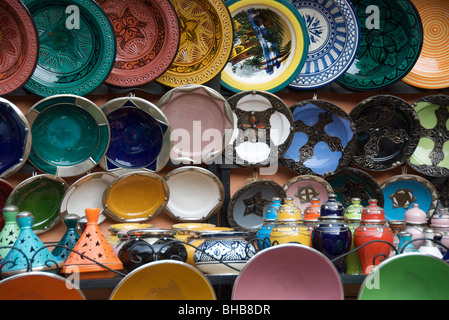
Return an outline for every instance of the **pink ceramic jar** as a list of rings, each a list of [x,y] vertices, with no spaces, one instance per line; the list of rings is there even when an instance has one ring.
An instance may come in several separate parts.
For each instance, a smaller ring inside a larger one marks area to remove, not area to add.
[[[411,208],[406,211],[404,215],[405,226],[404,230],[412,235],[412,240],[415,247],[416,247],[418,250],[425,241],[424,231],[427,229],[427,217],[426,212],[419,208],[419,203],[414,203]],[[418,239],[422,239],[423,240],[413,241]]]

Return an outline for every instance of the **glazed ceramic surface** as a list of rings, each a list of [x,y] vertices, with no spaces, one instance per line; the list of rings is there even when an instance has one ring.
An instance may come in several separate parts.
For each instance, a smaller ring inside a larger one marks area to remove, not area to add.
[[[0,231],[0,248],[0,259],[3,259],[9,252],[17,239],[18,235],[19,235],[20,229],[17,223],[16,219],[19,209],[17,206],[9,205],[2,208],[2,214],[4,218],[4,227]]]
[[[173,142],[173,146],[170,152],[170,158],[173,163],[184,163],[188,164],[209,163],[222,154],[222,151],[229,142],[232,136],[234,128],[234,118],[229,105],[225,98],[218,92],[206,86],[200,85],[184,85],[177,88],[173,88],[160,99],[157,105],[167,117],[173,131],[172,136]]]
[[[340,300],[344,299],[343,286],[338,272],[330,260],[319,252],[309,247],[297,244],[283,244],[266,249],[260,252],[248,261],[248,262],[237,278],[234,285],[232,295],[232,300]]]
[[[323,176],[333,174],[347,165],[352,159],[355,149],[357,138],[353,123],[349,116],[339,107],[331,103],[320,100],[307,100],[298,103],[290,107],[294,120],[294,135],[293,140],[289,148],[280,159],[288,167],[299,174],[307,174]]]
[[[234,25],[234,41],[231,55],[222,74],[222,85],[233,92],[252,90],[259,90],[271,92],[275,92],[285,87],[295,79],[305,64],[309,48],[309,39],[306,25],[303,18],[292,4],[284,0],[271,1],[267,0],[230,0],[226,4],[231,12]]]
[[[26,117],[30,125],[33,139],[29,160],[36,168],[44,172],[62,177],[69,177],[83,174],[95,167],[106,153],[110,139],[110,130],[107,118],[96,104],[85,98],[73,95],[56,95],[39,101],[27,111]]]
[[[0,155],[0,177],[7,177],[17,172],[25,163],[29,156],[31,148],[31,133],[28,121],[19,108],[8,100],[0,97],[0,148],[2,151]]]
[[[418,253],[410,253],[396,256],[389,259],[373,269],[363,282],[358,295],[358,300],[447,300],[449,296],[447,289],[449,282],[449,267],[445,261],[426,255]]]
[[[33,93],[45,97],[61,94],[73,94],[81,96],[88,94],[101,85],[108,76],[113,66],[116,55],[116,43],[114,30],[108,17],[96,2],[88,0],[55,0],[50,3],[34,0],[27,0],[23,2],[30,12],[38,29],[39,39],[39,59],[35,70],[29,81],[25,84],[25,88]]]
[[[449,80],[447,76],[449,69],[448,55],[449,51],[449,41],[447,34],[449,29],[448,18],[449,2],[442,0],[438,0],[429,2],[422,0],[412,0],[417,9],[423,24],[424,36],[424,41],[422,50],[418,60],[412,70],[406,76],[403,81],[409,84],[420,88],[431,89],[441,89],[449,87]]]
[[[169,155],[171,144],[170,138],[171,132],[171,126],[166,116],[152,103],[144,99],[136,97],[132,94],[126,97],[116,98],[108,101],[100,108],[106,116],[110,126],[111,134],[110,143],[104,158],[101,160],[100,165],[106,170],[113,170],[118,168],[129,169],[140,169],[145,168],[152,171],[158,172],[165,166],[169,159]]]
[[[449,174],[449,145],[446,143],[449,137],[449,129],[447,123],[449,119],[449,97],[444,95],[435,95],[422,98],[415,102],[413,106],[419,118],[419,126],[417,130],[420,139],[416,149],[408,160],[408,164],[414,169],[428,176],[435,176],[433,177],[446,176]]]
[[[122,87],[135,87],[151,82],[164,73],[176,57],[180,36],[179,24],[176,13],[170,1],[155,1],[135,0],[131,1],[102,0],[98,2],[110,19],[114,29],[117,45],[117,53],[112,71],[106,81],[110,85]]]
[[[63,261],[67,258],[71,251],[69,250],[74,248],[80,237],[80,235],[77,229],[79,217],[74,214],[69,214],[64,217],[63,221],[66,227],[66,231],[53,249],[52,252],[53,255]]]
[[[0,28],[2,32],[2,36],[0,42],[1,51],[0,52],[0,96],[11,93],[22,87],[26,83],[33,73],[38,60],[38,52],[39,42],[36,28],[33,19],[28,11],[21,1],[17,0],[5,0],[0,5]]]
[[[420,56],[423,44],[423,29],[420,16],[411,0],[378,0],[374,1],[368,0],[352,0],[360,22],[361,34],[360,44],[354,61],[347,71],[336,81],[340,84],[353,90],[378,90],[393,84],[402,79],[410,72]]]
[[[223,1],[211,0],[180,0],[171,2],[174,7],[179,21],[180,33],[180,39],[179,46],[176,57],[166,72],[161,75],[157,80],[161,84],[171,87],[176,87],[187,84],[204,84],[219,75],[229,58],[232,48],[233,37],[232,18],[226,5]]]
[[[171,261],[165,260],[151,263],[134,270],[121,280],[112,293],[110,297],[111,300],[215,300],[216,298],[214,289],[207,278],[195,268],[185,263],[178,261]]]
[[[277,161],[279,156],[285,153],[292,140],[293,118],[290,110],[283,100],[275,95],[268,92],[254,90],[237,93],[228,99],[231,109],[235,113],[237,129],[232,141],[226,148],[226,160],[236,164],[250,166],[250,165],[269,164]]]
[[[290,0],[300,13],[305,21],[309,35],[309,51],[305,65],[298,76],[291,82],[289,86],[296,89],[314,89],[331,83],[340,77],[352,64],[356,56],[360,39],[360,29],[359,20],[351,1],[343,0],[329,0],[325,1],[317,0]]]

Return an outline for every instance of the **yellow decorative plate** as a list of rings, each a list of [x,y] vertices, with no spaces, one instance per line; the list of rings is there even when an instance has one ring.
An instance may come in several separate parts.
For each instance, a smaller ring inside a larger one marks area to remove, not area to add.
[[[285,0],[232,0],[227,2],[233,20],[235,33],[232,53],[228,62],[222,73],[222,85],[234,92],[253,90],[276,92],[290,84],[300,73],[307,59],[309,48],[309,40],[308,31],[304,19],[296,8],[289,2]]]
[[[134,270],[121,280],[111,295],[109,300],[216,300],[214,289],[207,278],[197,269],[184,262],[171,260],[162,260],[149,263]]]
[[[424,33],[424,41],[422,50],[418,60],[413,68],[403,80],[406,83],[416,87],[427,89],[441,89],[449,87],[449,2],[446,0],[434,0],[430,1],[424,0],[412,0],[418,11],[422,21]]]
[[[169,87],[176,87],[188,84],[203,84],[211,80],[220,73],[225,66],[231,53],[233,40],[233,32],[231,15],[224,1],[220,0],[177,0],[172,2],[178,16],[180,31],[180,41],[177,55],[173,62],[165,73],[157,79],[158,82]]]

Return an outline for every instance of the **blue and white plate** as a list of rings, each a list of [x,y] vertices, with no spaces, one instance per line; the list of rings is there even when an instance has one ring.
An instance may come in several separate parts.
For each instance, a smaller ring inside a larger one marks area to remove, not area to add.
[[[289,86],[296,89],[311,89],[320,87],[329,84],[341,76],[351,65],[355,59],[359,44],[360,38],[360,30],[359,21],[355,10],[352,4],[349,0],[289,0],[298,10],[303,17],[306,23],[310,39],[308,56],[305,64],[301,72]]]

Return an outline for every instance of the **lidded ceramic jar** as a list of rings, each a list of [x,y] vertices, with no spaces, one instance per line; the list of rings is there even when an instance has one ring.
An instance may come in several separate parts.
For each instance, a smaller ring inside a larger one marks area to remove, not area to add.
[[[360,224],[362,214],[364,207],[361,203],[361,199],[357,197],[353,197],[351,201],[350,205],[346,207],[344,214],[345,219],[348,225],[352,235],[353,235],[355,230]],[[362,274],[362,268],[359,256],[358,256],[357,252],[353,252],[346,257],[344,264],[344,270],[346,274],[357,275]],[[352,238],[350,250],[351,251],[355,249],[353,236]]]
[[[124,269],[129,272],[136,268],[153,261],[168,259],[180,260],[181,261],[186,262],[187,258],[187,252],[185,246],[175,238],[176,231],[171,229],[146,228],[127,231],[129,239],[123,244],[118,254],[119,259],[122,261]]]
[[[0,231],[0,247],[0,259],[5,258],[8,253],[11,249],[7,247],[13,246],[20,232],[20,229],[17,223],[16,217],[19,212],[19,207],[12,205],[6,205],[2,210],[5,222],[4,228]]]
[[[304,222],[310,234],[310,236],[317,222],[320,215],[320,210],[321,206],[320,199],[315,197],[311,199],[311,204],[304,210],[303,219],[304,217]]]
[[[126,232],[130,230],[139,229],[150,228],[154,227],[154,226],[150,224],[136,223],[121,223],[117,224],[109,225],[108,230],[110,234],[106,237],[108,243],[112,248],[119,240],[118,234],[121,230]]]
[[[385,213],[382,207],[378,206],[376,199],[370,199],[368,206],[365,207],[363,211],[359,227],[354,231],[354,245],[357,250],[362,266],[363,271],[362,274],[368,274],[374,266],[379,264],[383,259],[387,259],[390,255],[391,250],[394,245],[394,236],[385,219]],[[385,242],[374,242],[367,244],[369,242],[377,240],[383,241]],[[392,245],[388,245],[389,242]]]
[[[405,224],[404,230],[408,232],[412,235],[412,240],[423,239],[413,242],[415,246],[418,250],[424,244],[425,240],[424,232],[427,228],[428,223],[427,222],[427,217],[426,212],[419,208],[419,203],[414,203],[411,208],[407,210],[404,214],[404,218]]]
[[[398,254],[407,253],[418,252],[412,241],[412,235],[409,233],[405,231],[400,231],[398,234],[399,243],[397,248]]]
[[[271,202],[267,209],[264,213],[264,217],[262,226],[259,229],[256,234],[257,243],[256,244],[259,249],[263,249],[267,248],[271,246],[270,236],[273,228],[276,222],[278,211],[282,205],[281,198],[277,197],[273,197]]]
[[[449,215],[447,211],[447,208],[443,208],[438,210],[438,213],[434,214],[431,219],[430,222],[430,227],[436,232],[438,232],[442,234],[441,242],[445,247],[449,248]]]
[[[75,214],[68,214],[64,216],[63,220],[66,227],[66,231],[57,244],[57,246],[52,250],[52,254],[57,258],[61,259],[63,262],[67,258],[71,251],[69,250],[74,248],[80,237],[80,235],[77,229],[78,222],[79,216]]]
[[[418,249],[420,253],[431,255],[436,257],[437,258],[442,259],[443,255],[440,251],[435,242],[433,242],[435,234],[433,230],[431,229],[426,229],[424,232],[425,241],[424,242],[420,247],[419,249]]]

